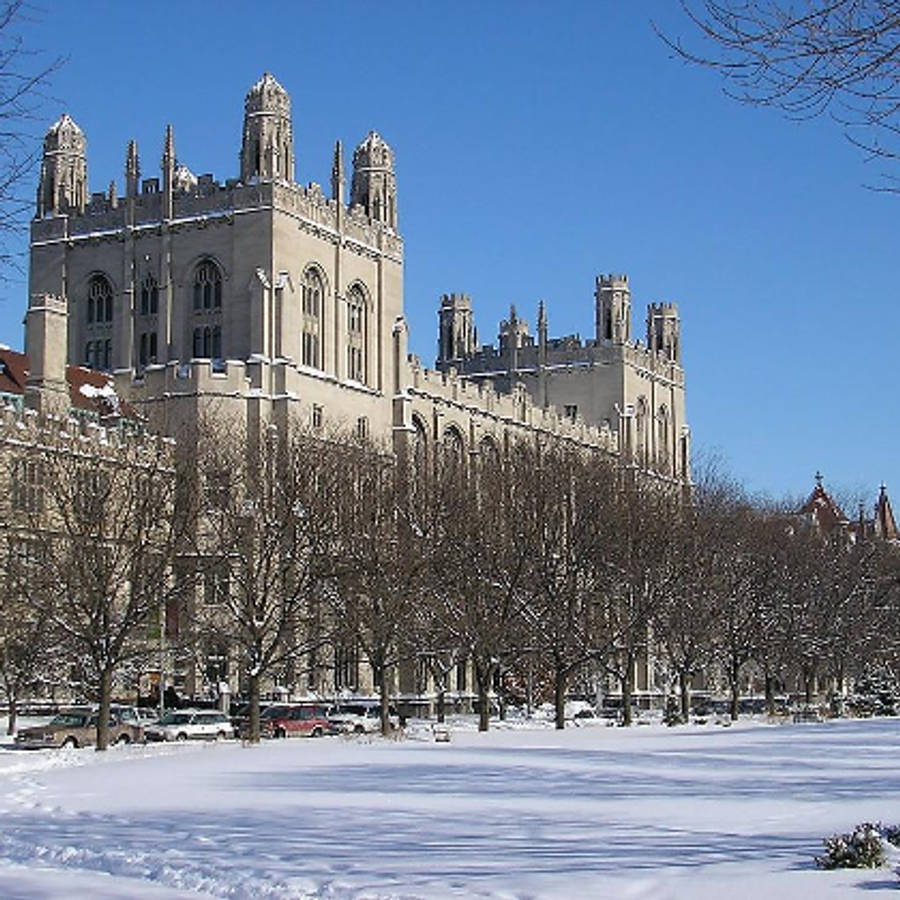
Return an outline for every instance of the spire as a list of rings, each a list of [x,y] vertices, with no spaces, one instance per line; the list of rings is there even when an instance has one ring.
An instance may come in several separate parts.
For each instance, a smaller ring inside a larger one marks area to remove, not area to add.
[[[130,198],[137,196],[140,171],[138,152],[136,141],[132,139],[129,142],[126,157],[125,171],[126,181],[126,196]]]
[[[345,185],[346,182],[343,157],[342,144],[338,139],[335,144],[333,163],[331,175],[332,199],[343,204]]]
[[[886,485],[882,483],[880,487],[879,496],[876,506],[875,527],[876,535],[883,540],[897,541],[900,535],[887,493]]]
[[[548,325],[545,304],[541,299],[538,306],[537,322],[539,346],[545,348],[547,343],[548,335]]]
[[[174,188],[175,154],[174,135],[172,125],[168,124],[166,128],[162,161],[163,183],[163,218],[172,218],[174,203],[173,196]]]

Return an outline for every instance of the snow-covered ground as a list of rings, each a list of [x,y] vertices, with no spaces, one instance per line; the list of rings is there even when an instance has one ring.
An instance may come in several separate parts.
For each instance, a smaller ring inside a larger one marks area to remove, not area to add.
[[[860,820],[900,820],[900,720],[867,720],[804,725],[764,725],[610,728],[597,725],[556,732],[546,727],[497,729],[485,735],[457,726],[450,743],[435,743],[423,727],[404,740],[330,738],[271,742],[251,749],[237,743],[114,748],[105,755],[86,750],[23,752],[0,750],[0,898],[172,898],[176,897],[293,898],[625,898],[862,898],[900,886],[892,870],[820,872],[812,863],[824,835],[849,829]]]

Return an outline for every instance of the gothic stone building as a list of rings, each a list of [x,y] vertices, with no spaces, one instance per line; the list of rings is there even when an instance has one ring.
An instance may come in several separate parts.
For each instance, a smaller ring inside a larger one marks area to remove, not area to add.
[[[67,405],[66,364],[105,372],[117,395],[131,404],[153,429],[169,433],[213,403],[243,420],[250,435],[269,425],[285,426],[289,417],[319,429],[338,424],[391,443],[399,455],[450,444],[467,458],[485,448],[502,449],[510,439],[539,433],[594,449],[662,478],[687,482],[689,453],[678,315],[673,304],[652,305],[648,314],[646,344],[631,338],[631,294],[626,276],[599,276],[596,281],[593,339],[549,338],[542,304],[536,340],[514,310],[500,329],[499,347],[477,345],[470,298],[452,294],[441,299],[439,353],[435,371],[408,354],[403,304],[404,245],[399,230],[398,194],[392,149],[373,131],[354,149],[348,190],[340,141],[335,148],[329,197],[316,182],[304,186],[296,180],[290,97],[272,75],[266,73],[246,94],[239,174],[221,183],[209,174],[196,175],[177,158],[172,127],[166,130],[159,176],[142,178],[137,146],[128,143],[123,193],[113,180],[105,192],[89,192],[85,135],[67,114],[47,131],[31,235],[26,347],[30,365],[23,390],[28,406],[49,411]]]

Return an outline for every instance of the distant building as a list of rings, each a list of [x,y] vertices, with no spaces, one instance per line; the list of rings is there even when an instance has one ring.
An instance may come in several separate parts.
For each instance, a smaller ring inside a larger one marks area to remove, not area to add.
[[[849,541],[871,538],[891,542],[900,541],[900,536],[885,485],[881,485],[871,515],[866,511],[864,503],[860,501],[855,518],[848,518],[837,503],[823,485],[823,476],[817,472],[815,479],[815,486],[799,512],[811,525],[828,535],[844,533]]]

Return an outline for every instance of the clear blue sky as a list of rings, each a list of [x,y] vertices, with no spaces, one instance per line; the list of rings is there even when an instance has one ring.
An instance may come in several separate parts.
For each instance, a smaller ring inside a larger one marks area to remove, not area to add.
[[[436,308],[441,292],[471,293],[482,340],[490,340],[512,301],[533,326],[538,299],[548,302],[551,334],[592,333],[592,287],[597,272],[628,272],[632,284],[635,334],[642,337],[645,303],[675,300],[682,314],[689,419],[695,447],[719,447],[732,471],[756,492],[804,494],[820,468],[828,483],[873,500],[882,479],[900,500],[894,347],[899,328],[896,239],[900,197],[867,191],[882,170],[863,159],[828,118],[802,123],[728,101],[715,74],[676,63],[650,28],[651,17],[675,34],[688,28],[671,0],[548,4],[535,2],[126,3],[58,2],[26,33],[32,45],[71,57],[56,81],[45,124],[66,109],[87,133],[90,188],[102,191],[114,177],[121,190],[126,143],[137,139],[145,177],[157,173],[166,123],[174,125],[177,156],[196,173],[212,172],[221,180],[236,175],[244,93],[264,70],[271,70],[292,96],[298,180],[328,184],[333,142],[342,138],[348,154],[369,129],[376,128],[395,149],[401,230],[406,242],[405,300],[413,351],[432,364],[436,342]],[[21,347],[25,284],[0,284],[0,342]]]

